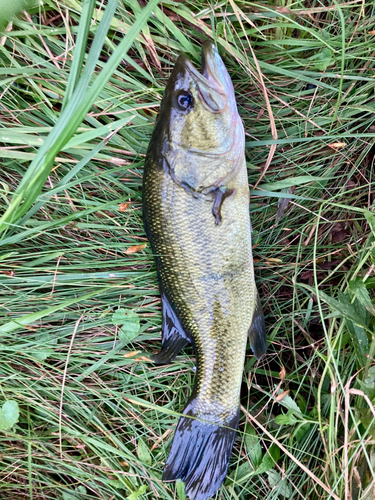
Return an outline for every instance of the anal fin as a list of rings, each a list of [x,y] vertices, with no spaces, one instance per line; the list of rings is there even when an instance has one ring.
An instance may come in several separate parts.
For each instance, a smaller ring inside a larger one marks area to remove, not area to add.
[[[152,361],[157,364],[170,364],[178,354],[187,344],[191,343],[191,338],[185,332],[179,320],[171,306],[166,296],[162,293],[162,313],[163,317],[162,322],[162,347],[159,353],[151,356]]]
[[[263,311],[260,301],[259,293],[257,291],[257,299],[253,315],[252,323],[249,331],[249,335],[250,345],[254,354],[257,359],[259,359],[266,353],[267,349],[267,340],[265,323]]]

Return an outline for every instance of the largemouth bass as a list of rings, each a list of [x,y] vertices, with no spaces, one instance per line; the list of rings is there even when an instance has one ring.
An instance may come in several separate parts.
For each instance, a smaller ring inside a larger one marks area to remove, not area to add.
[[[166,88],[146,158],[143,185],[143,214],[146,231],[155,258],[162,300],[162,350],[152,358],[156,364],[170,363],[189,342],[195,347],[197,366],[195,387],[178,423],[170,453],[163,474],[163,481],[184,480],[186,495],[192,500],[205,500],[215,494],[225,477],[239,419],[240,390],[248,336],[254,354],[258,359],[267,351],[264,319],[254,278],[249,210],[249,191],[244,152],[244,129],[237,110],[233,85],[217,49],[207,41],[202,47],[202,74],[197,71],[185,55],[179,56]]]

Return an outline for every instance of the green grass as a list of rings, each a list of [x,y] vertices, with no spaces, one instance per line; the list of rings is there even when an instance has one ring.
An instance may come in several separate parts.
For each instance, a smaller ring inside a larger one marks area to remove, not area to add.
[[[227,478],[215,499],[333,499],[372,500],[375,483],[375,340],[374,333],[375,243],[374,184],[375,94],[374,45],[375,9],[371,1],[347,3],[291,2],[266,3],[189,1],[148,2],[147,9],[134,0],[108,1],[105,11],[101,1],[49,0],[12,21],[0,42],[0,196],[2,210],[0,264],[1,323],[0,402],[0,433],[0,498],[5,500],[184,499],[183,486],[160,482],[176,423],[194,383],[194,360],[191,350],[184,351],[171,366],[155,367],[146,357],[160,347],[161,311],[155,268],[141,220],[141,182],[144,157],[165,84],[179,52],[185,52],[198,66],[202,39],[215,39],[235,86],[239,110],[245,123],[256,273],[268,327],[269,351],[259,364],[248,350],[242,390],[243,412]],[[290,198],[284,212],[278,209],[279,201]]]

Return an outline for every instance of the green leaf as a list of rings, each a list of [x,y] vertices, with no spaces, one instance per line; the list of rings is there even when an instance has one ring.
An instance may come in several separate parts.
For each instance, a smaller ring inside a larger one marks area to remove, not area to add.
[[[348,295],[338,292],[338,301],[324,292],[319,290],[319,298],[335,311],[335,314],[344,318],[349,319],[359,326],[366,327],[366,318],[363,317],[355,306],[350,302]],[[308,286],[310,285],[303,284],[303,288],[305,288],[315,294],[316,292],[315,288]]]
[[[5,29],[8,23],[15,15],[24,10],[30,9],[39,4],[38,0],[11,0],[13,1],[5,0],[0,0],[0,34]]]
[[[301,440],[311,427],[310,424],[306,423],[308,424],[300,424],[297,428],[293,433],[292,437],[295,437],[296,441],[298,442],[302,441]]]
[[[83,485],[79,485],[74,491],[74,492],[62,492],[63,500],[79,500],[83,498],[82,495],[86,495],[87,494],[87,490],[86,489]]]
[[[142,438],[138,438],[137,454],[138,458],[144,463],[150,466],[152,462],[152,458],[149,449],[147,445]]]
[[[126,322],[121,328],[118,333],[119,339],[123,342],[129,342],[138,336],[140,329],[140,321],[138,315],[134,314],[129,314]]]
[[[140,488],[126,497],[126,500],[137,500],[139,497],[140,496],[147,491],[148,486],[146,485],[142,485]]]
[[[370,408],[366,407],[368,408],[357,408],[356,411],[360,416],[360,419],[362,424],[367,431],[369,436],[375,439],[375,433],[374,416]]]
[[[256,472],[258,473],[256,474],[263,474],[274,467],[275,463],[279,460],[280,454],[280,450],[277,446],[273,445],[272,445],[264,456],[262,462],[258,468]]]
[[[363,213],[369,225],[374,236],[375,236],[375,214],[372,212],[366,209],[364,209]]]
[[[62,109],[64,109],[70,100],[80,78],[86,52],[87,41],[95,5],[95,1],[89,0],[84,0],[80,17],[80,21],[74,49],[72,63],[62,105]]]
[[[54,188],[42,194],[36,198],[36,202],[32,208],[23,216],[19,222],[20,225],[23,224],[43,206],[48,198],[64,189],[68,189],[70,179],[77,175],[80,170],[87,165],[92,158],[104,147],[106,141],[102,141],[102,142],[89,151],[89,152],[76,166],[69,170],[69,171]]]
[[[32,356],[37,359],[41,361],[47,360],[46,359],[54,352],[53,349],[45,348],[44,348],[33,352],[32,350],[31,352]]]
[[[217,23],[216,28],[216,36],[217,38],[221,37],[225,38],[228,42],[233,43],[235,43],[233,34],[232,34],[229,23],[222,21],[221,21]]]
[[[362,381],[357,378],[357,381],[362,391],[368,396],[370,400],[375,400],[375,366],[373,366],[369,368],[368,373],[366,378]]]
[[[126,310],[122,308],[116,311],[112,316],[112,323],[117,326],[122,325],[122,326],[118,333],[119,338],[122,342],[127,343],[131,341],[138,336],[140,329],[140,320],[138,314],[132,310]]]
[[[121,481],[117,479],[114,479],[110,480],[106,483],[112,486],[117,489],[124,489],[125,487],[124,483]]]
[[[249,455],[250,460],[255,470],[259,466],[262,461],[262,451],[259,438],[256,432],[252,426],[248,425],[245,430],[245,443],[247,452]]]
[[[316,68],[321,71],[325,71],[330,65],[334,64],[335,60],[333,58],[333,53],[330,49],[326,47],[320,52],[315,56],[314,56],[309,60],[312,60]]]
[[[280,181],[265,183],[258,186],[259,189],[270,191],[274,191],[288,188],[294,186],[302,185],[310,182],[328,180],[327,178],[307,175],[302,175],[304,176],[300,176],[284,179]]]
[[[78,497],[75,495],[65,492],[62,493],[63,499],[64,500],[78,500]]]
[[[240,483],[250,476],[255,474],[255,472],[251,465],[247,460],[246,462],[242,464],[232,472],[225,482],[226,485],[233,484],[235,480],[236,484]]]
[[[52,260],[56,259],[61,256],[64,255],[64,251],[58,251],[56,252],[52,252],[45,255],[29,262],[28,263],[28,267],[32,267],[39,266],[44,263],[49,261]]]
[[[176,482],[176,490],[177,496],[179,500],[184,500],[186,499],[185,490],[185,483],[179,480],[177,481]]]
[[[0,410],[0,429],[5,431],[10,429],[18,422],[19,418],[19,406],[17,402],[13,400],[9,400],[5,402]]]
[[[289,410],[287,414],[281,414],[275,417],[275,423],[279,425],[292,425],[296,424],[299,420],[295,417],[293,411]]]
[[[286,479],[281,477],[280,473],[274,470],[267,471],[268,479],[271,488],[274,488],[279,496],[282,498],[290,498],[292,494],[290,487],[288,484]]]
[[[126,312],[124,308],[120,308],[115,311],[112,316],[112,324],[117,326],[122,325],[126,322]]]
[[[278,425],[282,426],[283,425],[289,425],[290,423],[289,415],[282,413],[281,414],[276,416],[274,420],[274,422]]]
[[[349,332],[355,354],[356,355],[357,363],[358,368],[361,368],[367,364],[368,364],[368,360],[365,355],[369,352],[369,344],[367,335],[363,327],[358,326],[352,320],[346,320],[346,326]]]
[[[352,293],[356,298],[366,309],[368,311],[373,315],[375,314],[375,309],[374,307],[368,291],[365,284],[362,279],[357,279],[349,282],[349,288]]]
[[[285,395],[283,398],[279,403],[280,404],[296,414],[302,416],[302,412],[297,403],[290,395],[290,394]],[[278,389],[278,394],[282,394],[282,389]]]
[[[50,344],[56,344],[57,340],[47,333],[46,333],[35,336],[35,344],[36,350],[30,349],[30,354],[35,358],[39,360],[43,361],[49,357],[55,350],[47,345]]]
[[[124,126],[136,116],[135,114],[127,114],[129,115],[119,120],[114,121],[106,125],[92,129],[92,130],[76,135],[70,139],[68,143],[64,146],[63,150],[66,150],[97,138],[98,137],[107,137],[111,132]]]

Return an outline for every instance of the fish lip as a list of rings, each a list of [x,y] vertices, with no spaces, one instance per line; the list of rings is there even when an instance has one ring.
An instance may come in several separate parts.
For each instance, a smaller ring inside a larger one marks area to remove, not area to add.
[[[188,57],[184,55],[180,55],[178,59],[178,63],[182,65],[190,74],[193,78],[195,80],[196,80],[198,84],[202,84],[208,87],[211,87],[211,82],[201,73],[197,70]],[[214,89],[216,90],[215,86]]]
[[[178,60],[178,64],[184,68],[196,82],[201,100],[213,113],[220,113],[226,108],[228,101],[228,96],[225,83],[225,76],[223,73],[224,66],[216,48],[211,42],[204,42],[202,45],[202,74],[197,70],[187,56],[181,55]]]
[[[205,41],[202,45],[202,58],[201,62],[202,68],[202,75],[216,90],[220,89],[222,93],[225,93],[225,90],[222,79],[221,79],[217,65],[217,59],[220,58],[218,51],[215,45],[209,41]]]
[[[202,53],[201,60],[202,72],[199,72],[194,66],[188,57],[184,56],[180,56],[184,65],[191,75],[199,81],[197,82],[225,95],[226,94],[224,86],[217,67],[216,59],[220,57],[216,48],[215,45],[207,41],[202,44]]]

